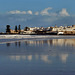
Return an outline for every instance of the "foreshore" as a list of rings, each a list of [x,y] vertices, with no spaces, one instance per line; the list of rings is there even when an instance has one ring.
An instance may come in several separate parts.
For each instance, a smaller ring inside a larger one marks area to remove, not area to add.
[[[21,35],[15,34],[17,35],[0,35],[0,39],[25,39],[23,38],[27,39],[30,38],[28,39],[32,38],[34,39],[41,38],[39,39],[48,38],[75,38],[75,36],[73,35]]]

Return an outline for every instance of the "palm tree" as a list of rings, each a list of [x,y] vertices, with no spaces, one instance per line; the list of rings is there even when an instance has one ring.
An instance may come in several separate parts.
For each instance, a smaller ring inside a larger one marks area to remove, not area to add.
[[[10,25],[6,25],[6,33],[10,33]]]
[[[18,27],[19,35],[21,31],[20,25]]]
[[[17,32],[17,26],[15,26],[15,32]]]

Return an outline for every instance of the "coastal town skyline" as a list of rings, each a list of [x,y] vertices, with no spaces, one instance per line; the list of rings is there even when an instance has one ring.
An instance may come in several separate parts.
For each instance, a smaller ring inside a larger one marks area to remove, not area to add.
[[[3,34],[1,35],[6,34],[15,34],[28,35],[75,35],[75,25],[67,26],[60,26],[58,27],[57,25],[53,26],[45,27],[29,27],[27,26],[22,29],[21,30],[21,25],[17,25],[19,26],[15,25],[14,29],[11,28],[11,25],[6,25],[6,30],[5,28],[6,31],[4,32],[0,32],[0,34]]]

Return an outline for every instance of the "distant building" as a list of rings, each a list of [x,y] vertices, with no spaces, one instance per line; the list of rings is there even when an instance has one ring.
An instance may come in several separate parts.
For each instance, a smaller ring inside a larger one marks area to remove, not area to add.
[[[35,32],[31,31],[21,31],[20,35],[21,34],[35,34]]]
[[[73,26],[62,27],[64,26],[57,27],[53,27],[52,26],[51,31],[55,32],[59,32],[62,33],[63,31],[63,34],[75,34],[75,25],[71,25]]]
[[[10,29],[10,33],[13,34],[18,34],[19,32],[19,30],[17,30],[17,32],[14,30]],[[21,30],[22,33],[24,30]]]
[[[64,26],[57,27],[55,24],[55,27],[45,27],[47,28],[41,27],[25,27],[23,31],[22,29],[21,31],[20,24],[17,30],[17,26],[15,26],[15,30],[10,29],[10,25],[5,26],[8,27],[6,29],[6,33],[9,34],[60,34],[58,35],[63,34],[75,34],[75,25],[63,27]]]

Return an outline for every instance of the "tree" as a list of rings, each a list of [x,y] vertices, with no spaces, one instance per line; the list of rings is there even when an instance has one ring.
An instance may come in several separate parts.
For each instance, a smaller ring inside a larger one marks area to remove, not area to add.
[[[15,32],[17,32],[17,26],[15,26]]]
[[[18,27],[19,35],[21,31],[20,25]]]
[[[29,29],[29,27],[25,27],[24,31],[28,31]]]
[[[10,33],[10,25],[7,25],[6,28],[6,33]]]

